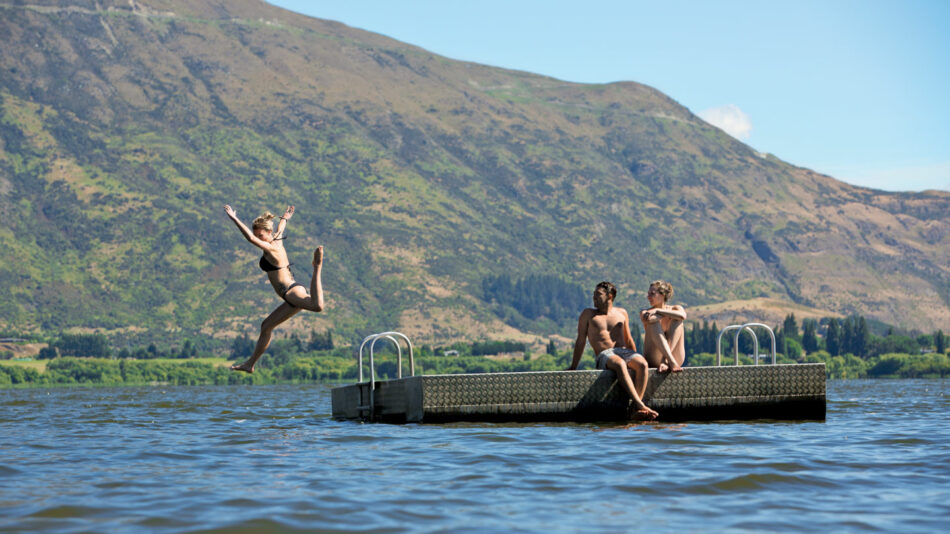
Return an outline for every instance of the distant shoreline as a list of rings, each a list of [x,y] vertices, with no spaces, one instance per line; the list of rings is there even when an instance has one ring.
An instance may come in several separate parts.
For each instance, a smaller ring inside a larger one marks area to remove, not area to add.
[[[251,375],[233,372],[228,368],[231,360],[218,357],[171,359],[122,359],[61,357],[48,360],[0,360],[0,388],[89,386],[93,387],[170,385],[245,385],[256,384],[351,383],[357,381],[358,371],[355,358],[350,355],[300,355],[293,357],[266,357],[258,371]],[[829,379],[916,379],[950,378],[950,357],[946,354],[890,354],[864,359],[849,355],[835,357],[821,351],[805,356],[803,363],[826,363]],[[416,358],[416,374],[448,374],[544,371],[564,370],[564,356],[544,354],[536,357],[502,360],[481,356],[429,356]],[[384,379],[396,376],[395,360],[387,355],[377,360],[377,377]],[[687,366],[715,366],[715,357],[711,354],[698,354],[687,359]],[[583,358],[581,368],[593,368],[593,363],[590,358]],[[742,365],[752,365],[751,358],[741,357]],[[783,363],[796,363],[783,357]]]

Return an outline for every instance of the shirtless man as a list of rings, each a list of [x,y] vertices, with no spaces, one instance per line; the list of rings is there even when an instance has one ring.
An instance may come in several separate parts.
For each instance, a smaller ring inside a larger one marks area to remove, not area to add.
[[[686,313],[682,306],[668,304],[673,295],[673,286],[669,283],[658,279],[650,284],[647,294],[647,298],[651,307],[641,311],[640,316],[644,329],[644,355],[650,367],[656,367],[660,373],[670,372],[680,372],[685,358],[684,325]]]
[[[609,369],[615,372],[619,380],[632,399],[636,408],[633,418],[644,420],[654,420],[659,414],[645,405],[642,400],[647,384],[648,365],[644,357],[635,352],[636,348],[630,332],[628,314],[623,308],[613,306],[616,290],[615,286],[609,282],[600,282],[593,293],[594,308],[585,309],[580,315],[572,362],[569,370],[576,370],[588,341],[597,356],[596,361],[597,369]],[[635,378],[631,379],[631,370]]]

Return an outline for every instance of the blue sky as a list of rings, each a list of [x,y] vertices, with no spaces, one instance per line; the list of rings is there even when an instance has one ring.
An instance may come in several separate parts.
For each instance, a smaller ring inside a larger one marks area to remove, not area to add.
[[[597,83],[635,81],[655,87],[709,121],[760,151],[854,184],[894,191],[950,190],[950,0],[700,1],[541,0],[419,1],[350,0],[270,0],[274,5],[389,36],[450,58],[527,71],[574,82]]]

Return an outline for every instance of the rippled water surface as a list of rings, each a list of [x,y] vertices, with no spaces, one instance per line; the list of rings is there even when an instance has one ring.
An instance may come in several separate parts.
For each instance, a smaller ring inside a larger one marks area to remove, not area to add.
[[[110,532],[255,531],[467,532],[692,531],[944,531],[950,523],[950,399],[946,380],[829,381],[826,422],[741,422],[622,425],[570,424],[512,424],[384,425],[330,420],[330,386],[182,387],[0,390],[0,531]]]

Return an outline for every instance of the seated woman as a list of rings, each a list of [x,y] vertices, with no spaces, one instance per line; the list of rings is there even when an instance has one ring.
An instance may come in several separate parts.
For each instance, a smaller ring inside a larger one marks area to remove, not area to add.
[[[644,328],[644,342],[643,353],[650,367],[656,367],[659,372],[680,372],[685,358],[684,323],[687,314],[682,306],[668,304],[673,295],[673,286],[667,282],[658,279],[650,284],[647,297],[651,307],[641,311],[640,318]]]
[[[307,287],[295,281],[283,243],[283,235],[287,222],[294,215],[294,206],[289,206],[280,220],[276,230],[272,227],[275,216],[269,213],[254,219],[251,230],[240,220],[231,206],[225,205],[225,211],[247,240],[263,252],[258,265],[266,274],[275,291],[284,301],[262,321],[260,335],[253,353],[249,359],[243,363],[231,366],[231,370],[253,373],[255,364],[263,354],[272,339],[273,330],[280,324],[286,321],[303,309],[320,313],[324,307],[324,297],[321,279],[323,259],[323,246],[318,246],[314,253],[312,263],[314,270],[308,292]]]

